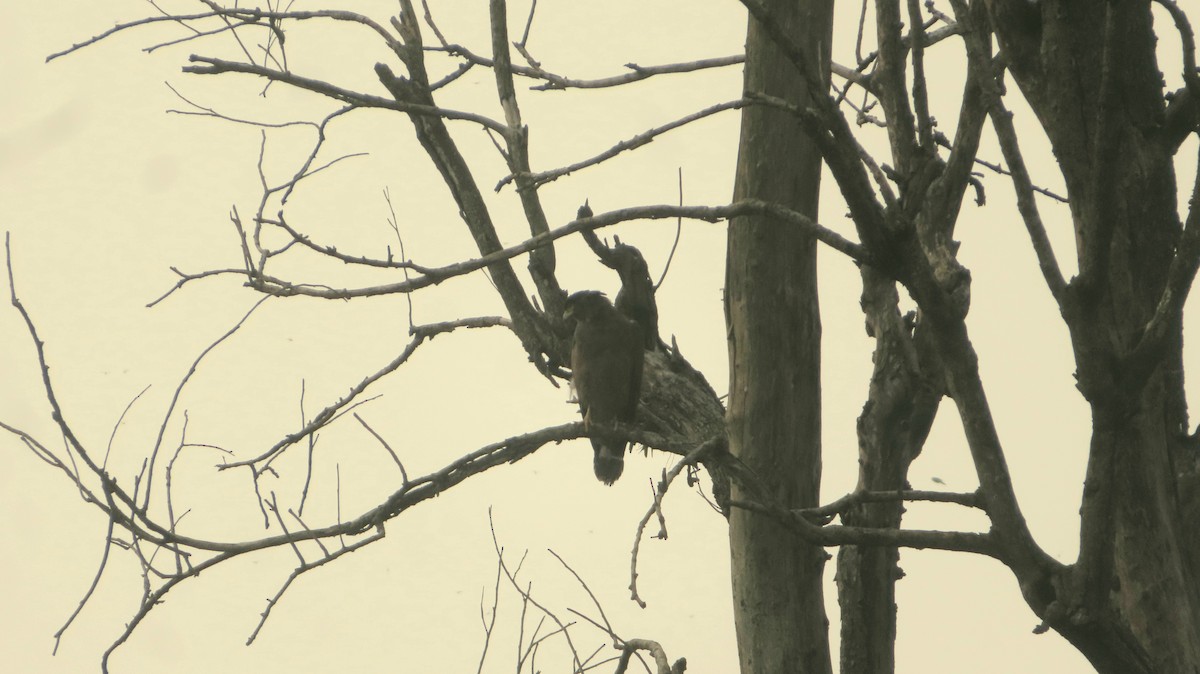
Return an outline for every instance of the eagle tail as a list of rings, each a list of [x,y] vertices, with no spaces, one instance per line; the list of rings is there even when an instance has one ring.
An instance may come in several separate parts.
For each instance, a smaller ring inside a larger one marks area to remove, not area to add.
[[[592,443],[594,451],[594,471],[597,478],[604,483],[611,486],[622,474],[624,465],[624,456],[625,442],[618,443],[608,442],[593,438]]]

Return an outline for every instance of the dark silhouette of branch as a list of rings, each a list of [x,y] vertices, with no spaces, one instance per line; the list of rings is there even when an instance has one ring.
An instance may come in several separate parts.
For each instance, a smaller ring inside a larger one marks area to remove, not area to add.
[[[844,545],[907,547],[917,549],[935,549],[974,553],[1004,561],[1004,555],[992,534],[967,532],[877,528],[864,528],[835,525],[820,526],[810,520],[806,510],[788,510],[781,507],[743,499],[733,499],[730,505],[769,516],[812,543],[828,547]]]
[[[117,33],[134,28],[164,22],[180,23],[220,17],[229,18],[241,23],[236,26],[226,26],[230,30],[244,26],[258,26],[275,32],[279,31],[278,22],[284,20],[296,20],[327,19],[336,21],[357,23],[367,27],[380,36],[389,49],[398,43],[385,28],[368,17],[354,12],[341,10],[291,11],[280,12],[251,8],[224,7],[210,0],[202,0],[212,11],[192,14],[169,14],[145,18],[118,24],[110,29],[61,51],[49,55],[46,60],[50,61],[101,41]],[[201,37],[201,33],[194,33],[192,37]],[[210,33],[225,31],[221,29]]]
[[[339,558],[380,540],[385,537],[385,529],[381,524],[374,535],[357,541],[350,545],[341,548],[331,553],[327,552],[320,558],[311,562],[305,562],[301,557],[301,562],[288,577],[273,597],[267,600],[267,605],[254,629],[246,641],[247,646],[252,645],[261,631],[275,606],[279,603],[283,595],[291,586],[293,582],[303,574],[332,562]]]
[[[924,502],[951,503],[982,510],[982,504],[977,493],[963,493],[917,490],[897,490],[895,491],[858,491],[852,492],[828,504],[819,507],[802,510],[804,514],[829,521],[835,516],[843,514],[852,508],[863,503],[896,502]]]
[[[232,61],[197,55],[192,55],[189,60],[203,65],[188,66],[182,70],[187,73],[209,75],[228,73],[240,73],[254,75],[320,94],[356,107],[389,109],[410,114],[433,116],[452,120],[469,121],[496,132],[504,132],[504,125],[483,115],[426,105],[403,102],[370,94],[351,91],[323,81],[305,77],[255,64]]]
[[[261,473],[281,453],[293,444],[309,437],[349,411],[349,407],[369,386],[402,366],[422,344],[437,335],[447,333],[459,328],[512,327],[508,320],[500,317],[479,317],[462,319],[421,326],[414,329],[412,338],[399,355],[379,370],[365,378],[350,389],[349,393],[321,410],[298,430],[286,436],[264,452],[252,458],[231,462],[221,466],[222,470],[244,466],[254,466],[256,473]]]
[[[857,262],[870,263],[870,252],[862,246],[792,210],[757,200],[743,200],[724,206],[686,206],[662,205],[629,207],[575,220],[561,227],[482,257],[435,268],[422,266],[408,261],[391,261],[346,255],[333,248],[313,243],[305,235],[289,228],[306,247],[344,262],[369,266],[408,269],[421,275],[405,281],[369,287],[337,289],[322,285],[289,281],[265,274],[230,268],[193,273],[186,273],[172,268],[181,278],[170,291],[154,302],[158,302],[190,281],[222,275],[246,276],[247,285],[267,294],[279,296],[305,296],[337,299],[407,293],[485,268],[497,262],[517,257],[562,238],[586,230],[594,230],[628,221],[679,218],[715,222],[748,213],[768,213],[786,225],[799,227],[811,233],[815,238]],[[269,224],[284,225],[282,221],[269,220]]]
[[[745,98],[713,105],[694,113],[642,132],[629,139],[618,143],[600,154],[564,167],[532,174],[527,176],[519,174],[511,174],[500,180],[495,189],[498,191],[514,180],[528,179],[532,185],[540,186],[588,167],[597,165],[620,154],[646,145],[662,134],[723,111],[739,109],[749,103]]]

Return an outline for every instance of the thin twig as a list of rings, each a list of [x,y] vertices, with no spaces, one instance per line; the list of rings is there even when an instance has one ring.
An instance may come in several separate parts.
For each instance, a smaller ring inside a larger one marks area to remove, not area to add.
[[[551,611],[532,597],[528,590],[522,589],[516,579],[516,574],[508,569],[503,559],[503,550],[499,544],[490,507],[489,509],[489,527],[492,535],[493,547],[505,576],[524,601],[536,607],[552,620],[559,628],[573,656],[573,671],[579,671],[581,666],[579,654],[571,638],[568,628],[571,623],[565,623],[561,620]]]
[[[195,373],[201,362],[218,346],[238,331],[264,302],[267,298],[263,297],[253,304],[249,310],[230,328],[205,348],[193,362],[177,386],[161,423],[153,446],[150,455],[147,473],[148,478],[141,508],[143,510],[148,508],[151,492],[151,488],[154,465],[167,428],[184,388]]]
[[[386,440],[360,417],[357,413],[353,413],[354,418],[374,437],[375,437],[393,459],[401,472],[402,484],[408,483],[408,476],[404,466],[397,454],[391,447]]]
[[[682,227],[682,217],[676,217],[676,231],[672,246],[662,272],[658,281],[654,286],[655,292],[659,289],[664,281],[675,254],[681,237]],[[682,167],[677,167],[678,185],[678,206],[683,207],[683,190]]]
[[[568,570],[588,595],[597,609],[604,624],[603,629],[610,635],[615,637],[615,633],[599,601],[588,585],[576,571],[557,553],[551,549],[546,550],[559,561],[562,566]],[[576,613],[582,617],[587,617],[580,614]]]
[[[324,565],[384,538],[385,534],[385,529],[381,525],[373,535],[329,554],[313,562],[303,562],[296,567],[273,597],[269,599],[259,621],[246,642],[247,646],[253,644],[269,617],[273,609],[281,599],[283,595],[300,575]]]
[[[637,562],[644,530],[650,519],[656,512],[660,512],[661,504],[661,499],[673,481],[686,466],[693,465],[707,452],[713,449],[711,442],[705,442],[697,446],[681,459],[666,473],[656,489],[652,505],[640,521],[637,527],[634,544],[631,552],[630,577],[630,585],[631,599],[644,609],[647,605],[637,592]]]
[[[251,466],[264,462],[268,462],[288,447],[327,426],[348,409],[346,409],[359,395],[374,383],[397,369],[407,361],[420,345],[433,336],[450,332],[458,328],[483,328],[506,325],[507,320],[499,317],[474,317],[421,326],[414,331],[413,338],[395,359],[351,388],[349,393],[324,408],[298,430],[286,436],[264,452],[252,458],[221,465],[221,470],[243,466]]]
[[[111,516],[108,520],[101,559],[96,572],[91,583],[75,609],[54,635],[54,646],[51,655],[56,655],[62,638],[66,631],[81,612],[94,593],[106,568],[111,548],[115,521]]]

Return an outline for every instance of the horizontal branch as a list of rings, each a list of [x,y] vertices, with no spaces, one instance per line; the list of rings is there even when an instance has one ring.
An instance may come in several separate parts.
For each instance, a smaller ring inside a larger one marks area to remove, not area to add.
[[[790,510],[754,501],[734,499],[729,503],[733,506],[768,516],[795,532],[807,541],[819,545],[828,547],[844,545],[889,546],[919,549],[935,549],[979,554],[1001,560],[1001,551],[991,535],[985,533],[884,528],[873,528],[832,525],[821,526],[810,521],[806,510]]]
[[[635,63],[628,63],[623,66],[631,71],[618,75],[594,79],[578,79],[557,75],[539,68],[525,68],[518,66],[513,67],[514,73],[545,80],[547,84],[530,87],[535,90],[560,90],[569,88],[586,89],[606,88],[632,83],[660,75],[686,73],[744,63],[745,58],[743,54],[730,56],[701,59],[693,61],[652,66],[641,66]]]
[[[158,23],[167,22],[178,23],[178,22],[199,20],[216,17],[219,13],[211,12],[182,15],[169,15],[148,17],[119,24],[99,34],[78,43],[73,44],[68,48],[52,53],[46,57],[46,63],[55,59],[69,54],[101,41],[117,33],[131,28]]]
[[[382,37],[389,48],[393,48],[400,43],[382,26],[365,15],[343,10],[291,11],[267,11],[257,8],[224,8],[213,2],[205,2],[213,11],[191,14],[165,14],[161,16],[153,16],[118,24],[112,28],[68,48],[52,54],[45,58],[47,62],[94,44],[122,31],[147,25],[166,22],[182,24],[187,21],[197,21],[219,17],[234,19],[247,26],[260,26],[264,28],[276,30],[269,22],[288,20],[326,19],[356,23],[366,26]],[[264,19],[269,23],[262,23]]]
[[[982,504],[977,493],[967,493],[913,490],[891,490],[887,491],[860,491],[852,492],[826,505],[802,510],[805,515],[831,518],[836,515],[841,515],[853,507],[863,503],[896,502],[930,502],[951,503],[973,508],[982,509]]]
[[[416,271],[420,276],[395,283],[355,288],[334,288],[322,285],[292,282],[256,272],[231,268],[189,274],[177,271],[181,279],[172,290],[192,280],[210,276],[234,274],[247,277],[247,285],[265,293],[281,296],[306,296],[341,300],[362,297],[409,293],[482,269],[493,263],[522,255],[577,232],[598,229],[629,221],[683,218],[711,222],[715,222],[749,214],[766,214],[787,225],[798,227],[819,241],[859,263],[870,263],[870,254],[866,248],[802,214],[779,205],[759,200],[748,199],[721,206],[695,206],[653,205],[624,208],[585,218],[578,218],[563,226],[484,256],[440,267],[426,267],[409,262],[389,263],[378,261],[367,263],[365,259],[337,254],[335,259],[382,267],[386,266]],[[318,252],[332,249],[313,244],[305,239],[305,245]]]
[[[530,87],[535,90],[560,90],[570,88],[603,88],[617,86],[643,80],[658,75],[684,73],[744,63],[744,55],[710,58],[693,61],[653,66],[640,66],[631,62],[625,65],[631,72],[616,76],[590,80],[573,79],[546,71],[528,54],[524,39],[514,45],[530,62],[531,66],[521,66],[508,62],[507,67],[512,74],[544,81],[548,84]],[[438,27],[432,16],[427,3],[423,2],[425,19],[439,42],[441,47],[426,47],[430,51],[444,52],[463,59],[467,66],[495,67],[495,59],[474,52],[462,45],[449,42]],[[466,67],[460,67],[458,72],[466,71]]]

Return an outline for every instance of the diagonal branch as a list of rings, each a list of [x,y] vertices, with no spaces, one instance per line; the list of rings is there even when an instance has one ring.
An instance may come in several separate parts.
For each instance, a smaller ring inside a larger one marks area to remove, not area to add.
[[[990,50],[980,30],[966,30],[963,34],[973,79],[978,82],[1005,160],[1010,169],[1019,211],[1027,229],[1046,284],[1061,310],[1065,302],[1066,284],[1039,213],[1034,195],[1035,189],[1019,148],[1016,132],[1012,122],[1012,113],[1006,109],[1000,97],[999,86],[991,73]],[[959,23],[971,27],[975,23],[970,14],[971,10],[964,0],[951,0]]]
[[[1167,273],[1167,281],[1152,316],[1145,326],[1141,337],[1128,356],[1132,371],[1131,378],[1134,383],[1144,381],[1161,361],[1162,348],[1172,333],[1172,327],[1180,321],[1200,264],[1200,170],[1196,174],[1190,201],[1190,210],[1176,250]],[[1200,152],[1196,167],[1200,169]]]
[[[593,157],[563,167],[537,173],[528,174],[516,173],[506,176],[495,186],[497,191],[515,180],[520,184],[523,179],[535,187],[551,182],[585,168],[599,164],[620,154],[646,145],[662,134],[723,111],[740,109],[752,101],[745,99],[739,99],[717,104],[659,126],[649,129],[621,142]]]
[[[438,171],[459,209],[461,218],[471,234],[481,255],[489,255],[502,248],[488,205],[485,201],[469,165],[440,117],[410,113],[409,117],[419,142]],[[547,316],[533,306],[521,281],[506,260],[489,265],[488,271],[513,323],[513,328],[530,360],[540,372],[550,378],[551,363],[565,361],[564,346],[554,331]],[[401,0],[401,15],[392,21],[405,45],[396,53],[407,69],[409,78],[397,77],[386,64],[378,63],[375,68],[377,76],[397,102],[433,107],[434,103],[424,59],[422,36],[411,0]],[[503,135],[508,132],[507,125],[493,129]]]
[[[522,119],[513,81],[507,24],[507,5],[505,0],[490,0],[490,8],[492,45],[495,61],[493,72],[500,103],[505,115],[506,127],[503,136],[507,151],[503,153],[512,174],[516,176],[517,193],[532,235],[536,237],[549,231],[549,224],[537,190],[540,184],[530,179],[529,130]],[[547,314],[554,317],[562,315],[566,295],[555,277],[556,261],[553,243],[531,250],[528,268]]]
[[[309,91],[358,107],[390,109],[413,115],[422,115],[453,120],[470,121],[491,130],[503,133],[505,127],[502,123],[479,114],[437,107],[433,105],[397,100],[349,90],[326,82],[255,64],[227,60],[197,55],[191,55],[189,61],[202,64],[182,68],[185,73],[208,75],[228,73],[240,73],[254,75]]]
[[[260,474],[272,460],[290,446],[310,436],[344,414],[350,404],[371,385],[396,370],[407,361],[421,344],[437,335],[450,332],[459,327],[472,328],[483,328],[499,326],[512,327],[506,318],[494,317],[460,319],[413,328],[413,337],[399,355],[382,368],[352,387],[347,394],[320,411],[300,429],[286,436],[260,455],[249,459],[223,464],[221,470],[245,466],[254,466],[265,462],[264,466],[254,468]]]

